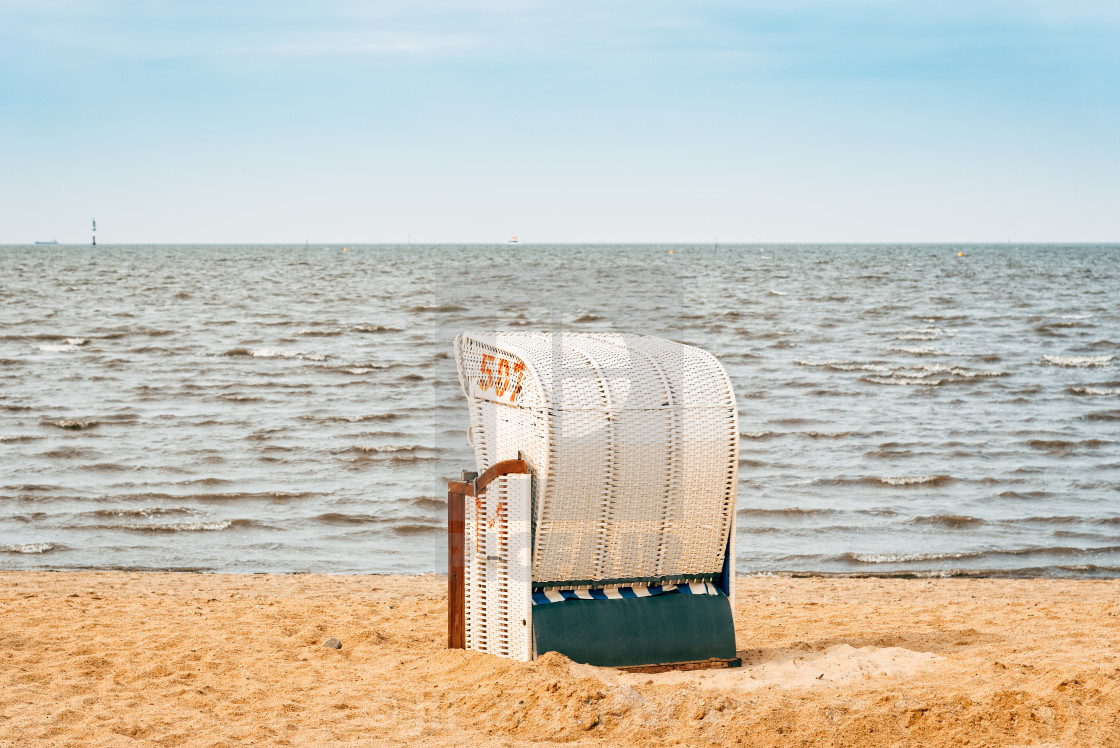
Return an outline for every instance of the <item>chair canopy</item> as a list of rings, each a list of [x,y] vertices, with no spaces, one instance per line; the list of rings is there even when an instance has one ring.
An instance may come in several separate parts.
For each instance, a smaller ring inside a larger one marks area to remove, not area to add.
[[[525,458],[533,478],[532,519],[532,578],[535,587],[712,579],[722,571],[736,504],[739,433],[736,402],[727,374],[714,356],[701,349],[650,336],[608,333],[464,332],[455,341],[459,378],[470,405],[471,438],[479,471],[503,459]]]

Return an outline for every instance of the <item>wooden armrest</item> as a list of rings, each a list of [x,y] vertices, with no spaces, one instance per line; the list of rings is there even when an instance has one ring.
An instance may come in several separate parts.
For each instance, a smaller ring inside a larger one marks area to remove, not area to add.
[[[501,461],[493,465],[473,481],[448,481],[448,492],[468,496],[475,496],[484,492],[488,484],[499,477],[510,474],[525,474],[529,472],[525,460],[516,459]]]

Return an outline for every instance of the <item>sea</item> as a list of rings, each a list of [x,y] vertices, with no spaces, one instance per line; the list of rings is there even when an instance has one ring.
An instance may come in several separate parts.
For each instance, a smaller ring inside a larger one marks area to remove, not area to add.
[[[452,349],[454,335],[466,329],[635,332],[657,335],[704,348],[718,357],[733,380],[741,415],[736,568],[740,574],[1052,577],[1120,577],[1120,245],[713,245],[414,245],[0,246],[0,569],[106,569],[220,572],[439,573],[446,570],[446,481],[475,466]]]

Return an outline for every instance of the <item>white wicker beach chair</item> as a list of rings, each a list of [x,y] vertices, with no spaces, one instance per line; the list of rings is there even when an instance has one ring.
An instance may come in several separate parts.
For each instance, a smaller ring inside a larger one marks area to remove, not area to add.
[[[455,341],[459,377],[470,406],[470,439],[475,449],[477,473],[449,486],[450,577],[449,644],[525,660],[552,649],[591,664],[636,667],[708,661],[723,665],[735,661],[731,614],[738,451],[737,407],[729,378],[711,353],[651,336],[600,333],[464,332]]]

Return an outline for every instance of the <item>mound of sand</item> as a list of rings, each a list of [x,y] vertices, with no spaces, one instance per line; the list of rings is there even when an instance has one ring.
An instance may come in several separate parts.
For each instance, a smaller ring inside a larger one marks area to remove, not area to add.
[[[1051,745],[1120,746],[1120,581],[739,579],[735,616],[743,669],[640,675],[576,664],[552,652],[529,664],[445,648],[444,580],[434,577],[7,572],[0,574],[0,746],[15,746],[469,745],[514,746],[555,742],[576,745],[848,745],[861,746]],[[322,646],[331,637],[341,640],[341,650]]]

